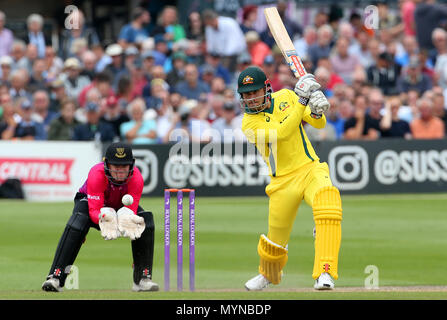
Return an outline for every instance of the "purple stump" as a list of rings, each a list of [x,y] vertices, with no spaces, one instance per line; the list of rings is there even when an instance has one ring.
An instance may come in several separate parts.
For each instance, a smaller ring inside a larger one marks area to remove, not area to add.
[[[178,190],[177,195],[177,290],[182,292],[183,286],[183,202],[183,192],[180,190]]]
[[[164,290],[169,292],[170,288],[170,232],[170,190],[165,190],[164,203],[165,203],[164,222],[165,224],[164,229],[165,231],[164,242]]]
[[[189,196],[190,217],[189,232],[189,269],[190,273],[189,278],[190,284],[189,282],[190,291],[195,291],[195,191],[191,189]]]

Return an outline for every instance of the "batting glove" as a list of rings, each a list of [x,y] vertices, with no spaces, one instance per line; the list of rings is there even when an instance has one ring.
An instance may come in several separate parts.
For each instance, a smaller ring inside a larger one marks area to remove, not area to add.
[[[321,118],[322,114],[327,111],[330,107],[330,103],[329,102],[322,91],[317,91],[312,93],[309,99],[308,105],[311,111],[311,113],[312,117],[317,118]]]
[[[99,225],[101,232],[101,236],[106,240],[113,240],[119,237],[120,233],[118,227],[117,215],[114,209],[109,207],[104,207],[100,209],[99,221]]]
[[[305,75],[299,79],[295,86],[294,90],[297,95],[301,98],[305,98],[308,99],[311,95],[312,93],[321,88],[321,86],[315,79],[314,75],[312,74],[307,74]]]
[[[132,240],[139,239],[145,228],[145,223],[143,218],[137,215],[130,209],[126,207],[123,207],[118,210],[117,214],[118,218],[118,229],[123,237],[128,237]]]

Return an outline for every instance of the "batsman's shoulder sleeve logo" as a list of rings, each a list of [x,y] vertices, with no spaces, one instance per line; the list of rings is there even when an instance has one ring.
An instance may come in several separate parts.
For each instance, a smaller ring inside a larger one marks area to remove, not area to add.
[[[248,75],[244,77],[242,81],[242,83],[243,85],[252,84],[254,81],[253,77],[252,77]]]

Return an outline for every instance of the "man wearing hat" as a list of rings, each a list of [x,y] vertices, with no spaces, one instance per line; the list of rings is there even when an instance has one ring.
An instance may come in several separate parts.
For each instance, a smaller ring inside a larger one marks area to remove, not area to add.
[[[16,126],[14,134],[14,139],[23,140],[46,140],[47,136],[43,124],[35,121],[32,118],[33,110],[33,106],[29,100],[24,100],[21,104],[21,108],[20,112],[21,118],[20,122]]]
[[[103,161],[93,166],[90,170],[87,178],[76,194],[74,201],[75,202],[72,215],[69,219],[59,241],[50,271],[42,286],[43,291],[62,292],[68,274],[91,227],[100,231],[102,237],[106,240],[112,240],[122,237],[130,237],[133,260],[133,291],[158,291],[159,287],[152,279],[152,272],[154,245],[154,222],[152,213],[145,211],[139,204],[143,189],[144,183],[140,170],[135,166],[135,159],[130,145],[122,142],[109,144],[106,150]],[[130,195],[134,202],[122,204],[123,195]]]
[[[397,95],[398,93],[396,85],[397,85],[398,78],[401,72],[401,68],[398,64],[394,62],[394,58],[391,54],[386,52],[379,53],[379,55],[375,64],[371,66],[367,69],[367,74],[368,82],[375,86],[380,88],[385,95]]]
[[[64,82],[65,90],[69,98],[76,100],[81,92],[83,88],[90,84],[90,81],[88,77],[80,75],[82,69],[80,61],[76,58],[68,58],[64,64],[64,70],[66,74],[66,78]]]
[[[106,50],[106,54],[111,57],[112,61],[110,64],[105,67],[104,72],[110,73],[109,74],[113,80],[112,82],[115,89],[119,80],[118,75],[125,70],[123,55],[124,52],[122,47],[118,44],[112,44],[108,46]]]
[[[316,228],[315,235],[315,257],[312,277],[315,281],[314,288],[318,290],[330,289],[334,288],[334,279],[338,279],[338,255],[341,239],[341,226],[342,210],[339,190],[333,186],[330,177],[328,165],[320,162],[318,157],[304,131],[302,121],[305,121],[316,128],[323,128],[326,123],[324,112],[328,110],[330,105],[312,74],[307,74],[299,79],[294,90],[283,89],[273,93],[269,80],[260,68],[254,66],[246,68],[239,76],[238,84],[241,106],[244,112],[242,123],[242,130],[250,143],[254,143],[268,166],[271,180],[265,191],[269,198],[268,235],[261,234],[257,249],[260,258],[259,274],[245,283],[246,290],[262,290],[271,284],[279,284],[282,278],[282,271],[288,259],[288,242],[297,212],[303,198],[312,208]]]
[[[100,121],[100,116],[99,107],[96,103],[92,102],[88,102],[85,107],[86,116],[87,122],[77,125],[74,129],[73,140],[78,141],[100,141],[103,143],[112,141],[116,138],[115,131],[112,125],[106,122]]]
[[[178,52],[174,52],[171,58],[172,62],[172,67],[170,71],[168,73],[166,79],[167,83],[172,87],[174,87],[179,81],[184,80],[184,68],[188,61],[185,53],[181,51],[176,51]]]
[[[422,67],[418,55],[413,55],[415,56],[410,57],[410,61],[405,73],[400,76],[397,81],[397,88],[399,93],[406,93],[411,90],[415,90],[419,92],[419,97],[423,95],[425,91],[429,90],[433,87],[433,83],[430,77],[423,73],[422,72]]]
[[[3,84],[9,84],[9,76],[10,78],[13,63],[13,59],[9,56],[4,56],[0,58],[0,83]]]

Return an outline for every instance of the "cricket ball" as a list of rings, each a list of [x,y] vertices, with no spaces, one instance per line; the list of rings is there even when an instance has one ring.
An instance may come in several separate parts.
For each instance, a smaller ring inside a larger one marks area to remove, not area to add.
[[[132,205],[133,201],[133,197],[129,194],[125,194],[122,198],[122,203],[124,206],[128,206]]]

